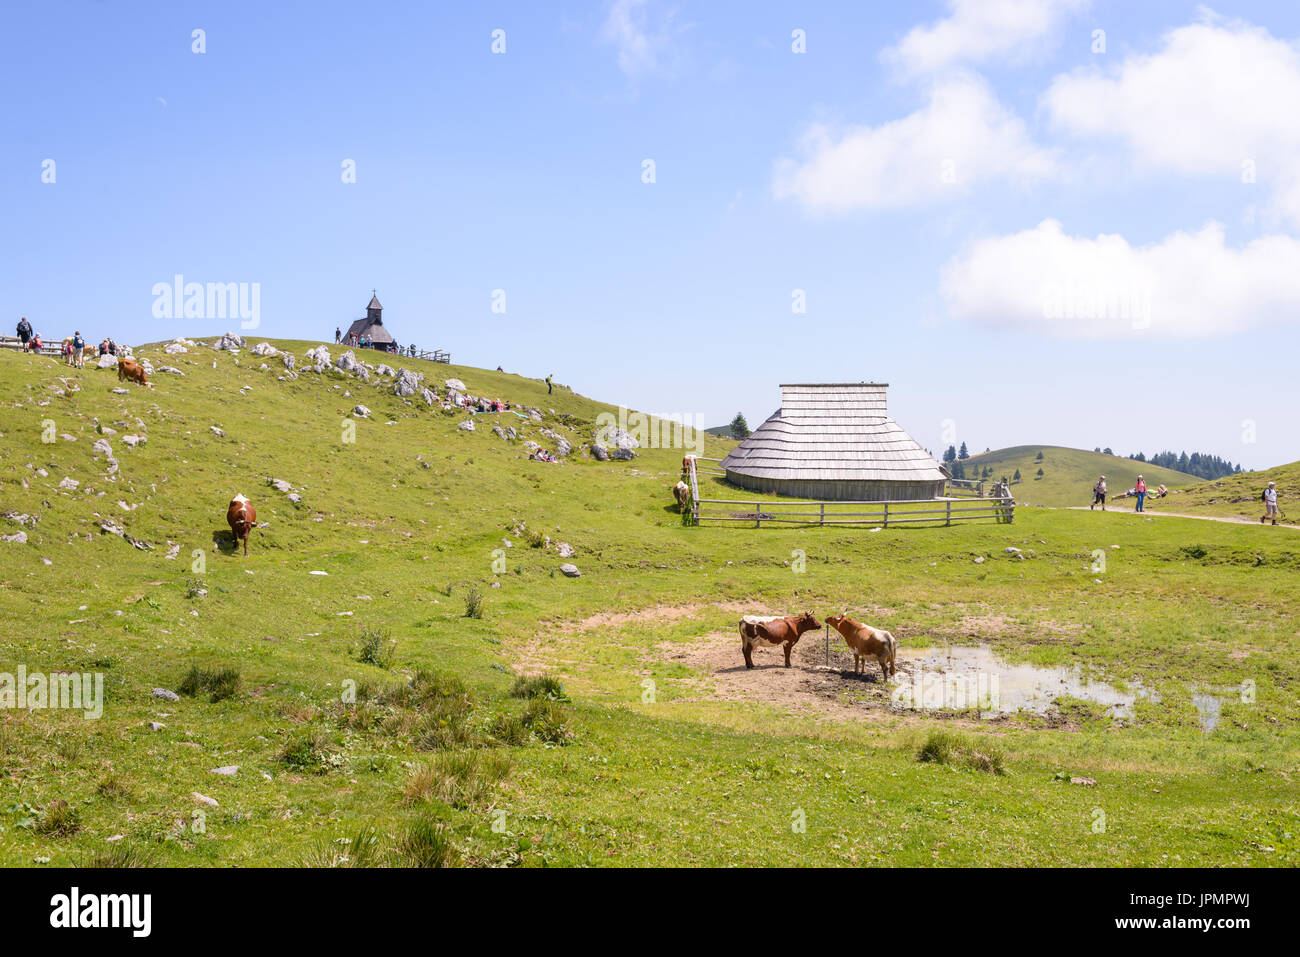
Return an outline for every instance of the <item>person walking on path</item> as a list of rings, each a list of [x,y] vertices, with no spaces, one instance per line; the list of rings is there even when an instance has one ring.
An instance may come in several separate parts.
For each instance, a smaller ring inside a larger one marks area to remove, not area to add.
[[[1142,475],[1138,474],[1135,488],[1137,500],[1135,510],[1137,512],[1144,512],[1144,502],[1147,492],[1147,486]]]
[[[77,368],[84,368],[84,359],[85,341],[79,331],[75,331],[72,346],[74,363]]]
[[[1089,510],[1091,510],[1099,503],[1103,511],[1106,510],[1106,501],[1107,489],[1105,476],[1101,475],[1094,487],[1094,498]]]
[[[32,326],[28,321],[26,317],[22,317],[17,325],[17,334],[21,344],[22,351],[26,351],[33,334]]]
[[[335,334],[335,339],[336,345],[340,343],[341,339],[341,329],[338,327],[336,327]]]
[[[1277,493],[1274,481],[1270,481],[1262,496],[1265,507],[1265,514],[1261,518],[1261,524],[1270,519],[1272,524],[1276,526],[1278,516]]]
[[[552,393],[552,377],[548,374],[545,380],[548,387],[548,395]]]

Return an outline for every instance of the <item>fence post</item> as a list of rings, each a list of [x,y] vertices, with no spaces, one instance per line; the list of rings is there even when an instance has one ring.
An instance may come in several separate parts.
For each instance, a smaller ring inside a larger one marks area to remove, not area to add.
[[[758,502],[754,503],[755,511],[755,528],[761,527],[761,506]]]
[[[889,504],[887,500],[883,504],[883,518],[882,527],[887,528],[889,515]]]
[[[821,502],[819,506],[820,512],[819,522],[819,526],[824,526],[825,520],[825,502]]]
[[[945,502],[946,508],[946,526],[951,526],[951,499]]]

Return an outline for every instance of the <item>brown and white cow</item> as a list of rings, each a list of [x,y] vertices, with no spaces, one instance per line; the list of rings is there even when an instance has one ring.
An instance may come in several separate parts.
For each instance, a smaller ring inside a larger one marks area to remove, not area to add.
[[[739,620],[739,629],[746,668],[754,668],[752,654],[754,647],[783,645],[786,668],[791,667],[791,650],[803,633],[818,629],[821,625],[810,611],[802,615],[770,618],[758,616],[745,616]]]
[[[242,539],[244,547],[244,556],[248,555],[248,535],[256,524],[256,512],[251,502],[241,494],[237,494],[231,501],[228,507],[227,519],[237,544]]]
[[[882,678],[887,679],[896,673],[896,654],[899,643],[890,632],[872,627],[853,620],[845,614],[827,616],[827,622],[841,634],[854,655],[854,673],[865,673],[865,663],[868,658],[875,658],[882,669]]]
[[[148,385],[146,372],[141,364],[130,358],[120,357],[118,361],[118,372],[119,380],[128,379],[142,385]]]
[[[691,502],[691,494],[689,486],[683,481],[678,481],[673,488],[673,492],[676,500],[679,506],[679,510],[684,513],[690,508]]]

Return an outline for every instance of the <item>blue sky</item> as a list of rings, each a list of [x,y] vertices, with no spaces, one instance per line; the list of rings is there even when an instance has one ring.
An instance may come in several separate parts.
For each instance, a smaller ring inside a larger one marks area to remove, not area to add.
[[[1130,451],[1203,450],[1258,468],[1300,458],[1296,358],[1300,353],[1300,6],[1290,3],[1122,3],[1103,0],[958,0],[914,4],[603,1],[578,3],[58,3],[0,8],[0,203],[0,295],[7,330],[24,314],[46,335],[80,331],[130,342],[218,332],[233,322],[153,318],[153,286],[182,273],[188,281],[260,283],[262,337],[331,337],[379,290],[388,326],[402,341],[451,350],[456,361],[556,379],[603,400],[722,423],[741,409],[754,425],[777,407],[780,381],[889,381],[892,414],[936,452],[950,435],[976,449],[1039,442]],[[1150,307],[1146,313],[1090,319],[1051,313],[1049,292],[1066,287]],[[505,30],[505,53],[492,53],[493,30]],[[493,290],[505,291],[505,314],[492,312]],[[342,182],[343,161],[356,162],[356,182]],[[193,53],[193,30],[204,30],[205,53]],[[42,182],[44,161],[54,160],[55,182]]]

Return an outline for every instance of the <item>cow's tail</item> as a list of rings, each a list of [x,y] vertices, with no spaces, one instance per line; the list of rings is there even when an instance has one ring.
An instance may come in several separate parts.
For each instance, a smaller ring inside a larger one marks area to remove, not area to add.
[[[886,632],[888,647],[888,657],[891,673],[896,672],[896,654],[899,644],[897,640],[890,632]]]

